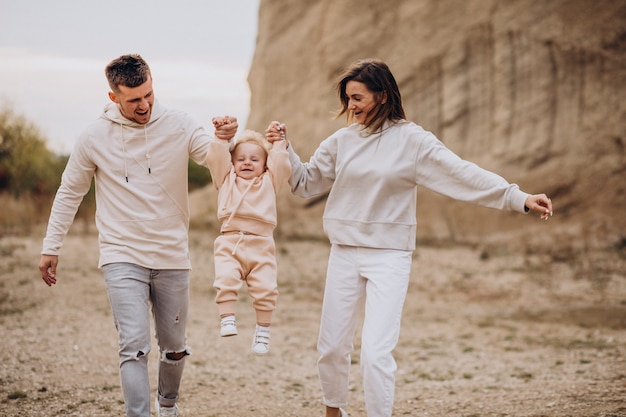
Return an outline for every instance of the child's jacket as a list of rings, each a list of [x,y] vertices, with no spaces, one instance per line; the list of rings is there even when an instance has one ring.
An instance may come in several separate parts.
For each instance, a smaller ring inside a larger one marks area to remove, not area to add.
[[[221,140],[216,140],[211,142],[209,151],[207,155],[207,163],[211,172],[213,182],[218,191],[218,204],[217,217],[222,222],[221,233],[241,232],[264,236],[271,236],[277,224],[276,196],[280,188],[287,183],[291,173],[291,168],[288,154],[286,150],[286,141],[279,141],[274,143],[268,154],[267,163],[267,170],[261,175],[251,180],[246,180],[236,176],[232,162],[229,142]]]

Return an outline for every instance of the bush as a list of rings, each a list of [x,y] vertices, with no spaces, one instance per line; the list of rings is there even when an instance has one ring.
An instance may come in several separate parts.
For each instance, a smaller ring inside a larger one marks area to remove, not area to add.
[[[0,191],[7,191],[17,198],[23,195],[33,194],[38,195],[51,195],[56,189],[60,181],[60,174],[67,158],[57,156],[47,148],[46,141],[37,127],[22,116],[16,115],[12,110],[5,107],[0,112]]]
[[[205,167],[197,164],[191,160],[189,160],[188,165],[188,177],[189,191],[203,187],[211,182],[210,171]]]

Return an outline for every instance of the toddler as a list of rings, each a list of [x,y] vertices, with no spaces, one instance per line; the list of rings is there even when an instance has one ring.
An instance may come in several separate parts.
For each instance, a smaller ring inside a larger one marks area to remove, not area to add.
[[[246,129],[234,143],[226,140],[216,140],[211,143],[207,159],[213,182],[218,191],[218,203],[217,216],[221,223],[220,234],[214,242],[214,249],[216,301],[220,318],[220,336],[225,337],[238,335],[235,314],[235,307],[239,291],[245,280],[256,314],[256,326],[253,339],[252,351],[259,356],[269,352],[270,325],[278,294],[277,283],[277,268],[273,232],[277,224],[276,195],[281,186],[287,184],[291,171],[285,140],[270,144],[260,133]],[[227,121],[217,118],[212,121],[216,128]]]

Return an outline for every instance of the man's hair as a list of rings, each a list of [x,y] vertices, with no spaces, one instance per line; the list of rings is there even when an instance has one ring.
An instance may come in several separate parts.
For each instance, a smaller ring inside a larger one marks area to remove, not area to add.
[[[127,54],[119,57],[110,62],[105,69],[105,74],[111,89],[115,92],[119,92],[119,85],[131,88],[137,87],[149,80],[151,76],[150,68],[144,59],[139,54]]]
[[[337,113],[337,117],[346,114],[347,121],[351,122],[353,113],[348,110],[349,98],[346,93],[346,86],[349,81],[357,81],[363,83],[374,95],[376,102],[376,106],[370,111],[374,112],[374,116],[365,128],[367,128],[373,132],[380,130],[387,120],[396,121],[406,118],[402,104],[401,95],[395,79],[388,66],[383,61],[371,58],[357,61],[348,67],[340,77],[337,86],[337,91],[342,107]],[[386,94],[386,100],[383,104],[383,100]]]
[[[272,146],[264,137],[261,133],[248,129],[247,129],[242,132],[240,136],[236,139],[231,148],[232,153],[238,145],[244,143],[253,143],[258,145],[262,147],[265,152],[266,158],[269,151]]]

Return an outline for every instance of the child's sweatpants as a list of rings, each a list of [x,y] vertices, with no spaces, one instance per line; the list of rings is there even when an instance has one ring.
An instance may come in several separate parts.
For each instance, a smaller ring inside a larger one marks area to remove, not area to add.
[[[256,312],[256,320],[260,323],[270,323],[278,295],[277,282],[277,267],[275,253],[275,244],[273,236],[261,236],[239,232],[231,232],[222,234],[215,239],[214,246],[215,280],[214,285],[217,291],[216,298],[219,316],[235,314],[239,291],[246,280],[248,293],[253,300],[253,306]]]

